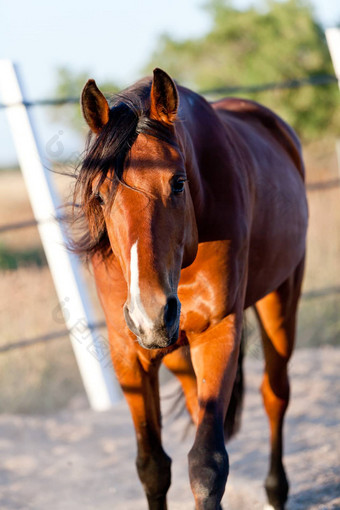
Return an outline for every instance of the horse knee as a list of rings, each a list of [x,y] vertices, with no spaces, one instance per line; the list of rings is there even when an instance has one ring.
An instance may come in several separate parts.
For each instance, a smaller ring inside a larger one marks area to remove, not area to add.
[[[195,498],[197,508],[207,510],[216,510],[220,508],[220,502],[224,493],[226,483],[229,472],[229,462],[228,455],[224,447],[214,451],[206,448],[194,445],[188,455],[189,463],[189,472],[191,488]]]
[[[138,455],[136,461],[137,472],[142,483],[149,502],[149,508],[166,508],[165,503],[165,497],[171,483],[171,458],[162,449],[157,455],[154,451],[150,454]],[[152,500],[158,502],[164,501],[164,506],[161,504],[151,505]]]

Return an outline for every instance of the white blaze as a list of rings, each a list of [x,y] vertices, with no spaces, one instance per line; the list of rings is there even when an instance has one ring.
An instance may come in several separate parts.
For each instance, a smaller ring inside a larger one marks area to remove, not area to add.
[[[131,248],[130,257],[130,301],[129,308],[130,316],[133,321],[137,327],[141,326],[148,329],[152,329],[153,323],[147,314],[145,310],[141,301],[139,283],[138,253],[137,244],[138,246],[138,241],[136,241]]]

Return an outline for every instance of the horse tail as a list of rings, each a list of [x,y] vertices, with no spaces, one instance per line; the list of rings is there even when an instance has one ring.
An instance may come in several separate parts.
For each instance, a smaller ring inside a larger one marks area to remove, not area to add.
[[[230,401],[224,424],[224,432],[225,440],[227,441],[240,430],[243,400],[244,388],[243,361],[245,345],[246,328],[244,323],[242,331],[240,347],[238,359],[238,364],[237,371],[233,387]]]

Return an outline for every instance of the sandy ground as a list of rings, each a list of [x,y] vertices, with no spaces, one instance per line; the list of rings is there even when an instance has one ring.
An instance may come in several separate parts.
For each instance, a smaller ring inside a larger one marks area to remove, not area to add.
[[[0,415],[0,509],[75,510],[133,510],[146,509],[146,503],[134,469],[135,446],[134,434],[128,410],[124,400],[109,412],[97,413],[89,410],[82,398],[74,401],[70,408],[57,414],[45,416]],[[286,423],[285,461],[291,484],[291,490],[287,510],[340,509],[340,380],[339,376],[340,349],[325,348],[317,350],[298,350],[291,364],[292,388],[292,399]],[[247,388],[242,429],[238,436],[229,446],[231,471],[223,504],[226,510],[254,510],[262,508],[265,502],[262,486],[267,468],[268,444],[268,430],[258,389],[260,383],[262,360],[248,359],[246,363]],[[183,440],[183,434],[189,422],[185,414],[175,420],[164,412],[164,445],[173,460],[173,480],[169,495],[169,510],[194,509],[187,473],[187,454],[192,443],[194,430],[191,428]],[[164,386],[163,395],[173,393],[174,382]],[[164,407],[171,405],[171,398],[163,398]]]

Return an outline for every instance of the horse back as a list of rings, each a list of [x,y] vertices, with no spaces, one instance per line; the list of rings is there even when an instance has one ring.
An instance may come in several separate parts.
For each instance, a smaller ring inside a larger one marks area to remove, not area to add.
[[[268,108],[254,101],[234,98],[226,98],[211,104],[212,106],[223,122],[232,122],[239,121],[247,124],[247,126],[252,125],[261,124],[270,135],[276,139],[279,144],[283,147],[292,160],[304,182],[305,178],[305,171],[302,156],[301,144],[294,130],[276,114]]]

